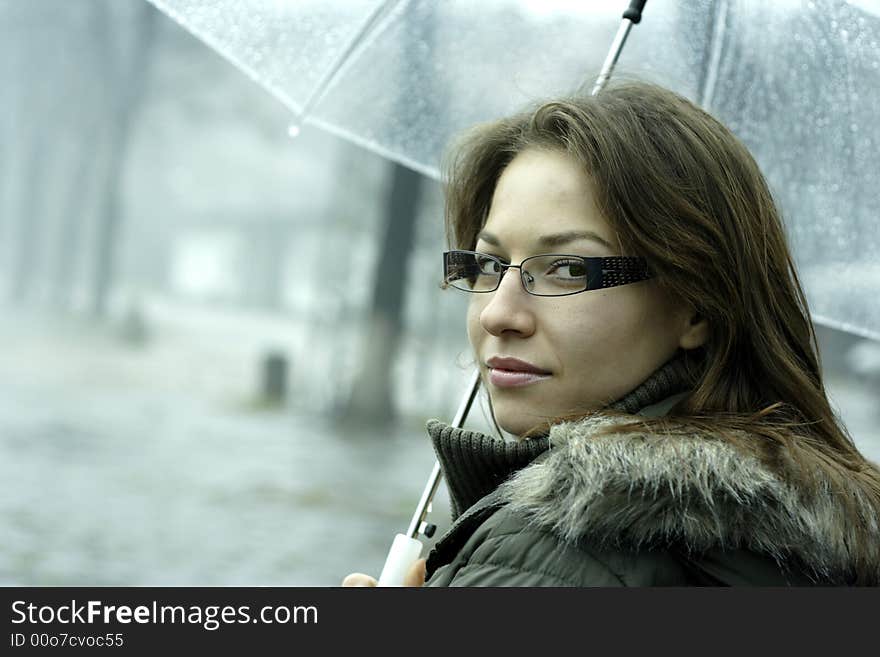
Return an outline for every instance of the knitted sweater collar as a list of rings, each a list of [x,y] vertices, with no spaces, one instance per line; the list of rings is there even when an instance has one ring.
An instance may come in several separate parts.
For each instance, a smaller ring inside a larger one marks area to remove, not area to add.
[[[548,437],[543,436],[512,442],[478,432],[455,428],[436,420],[430,420],[426,426],[444,475],[449,493],[453,518],[457,518],[468,508],[495,489],[512,474],[530,463],[537,457],[547,451],[550,445]],[[664,415],[693,386],[693,378],[682,355],[677,355],[658,369],[639,386],[608,406],[615,410],[652,417]]]

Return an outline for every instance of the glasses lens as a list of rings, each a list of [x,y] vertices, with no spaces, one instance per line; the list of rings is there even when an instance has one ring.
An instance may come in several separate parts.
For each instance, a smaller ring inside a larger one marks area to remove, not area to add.
[[[523,262],[523,278],[527,290],[533,294],[550,296],[570,294],[588,289],[588,283],[586,262],[580,258],[569,256],[547,255],[529,258]]]
[[[493,257],[478,253],[459,251],[453,251],[446,254],[446,283],[458,289],[473,292],[488,292],[497,288],[502,270],[501,262]]]

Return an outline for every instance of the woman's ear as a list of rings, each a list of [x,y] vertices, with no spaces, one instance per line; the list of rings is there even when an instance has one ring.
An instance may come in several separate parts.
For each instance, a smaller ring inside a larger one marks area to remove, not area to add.
[[[693,311],[687,315],[686,323],[680,336],[679,345],[682,349],[688,350],[696,348],[704,344],[709,336],[709,327],[708,320],[704,318],[697,312]]]

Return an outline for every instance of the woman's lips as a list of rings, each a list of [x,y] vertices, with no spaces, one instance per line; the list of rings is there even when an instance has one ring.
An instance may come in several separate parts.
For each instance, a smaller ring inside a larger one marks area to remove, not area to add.
[[[502,357],[496,356],[487,360],[487,365],[489,369],[489,380],[494,386],[505,388],[526,386],[548,378],[551,373],[525,361],[510,357]]]
[[[495,387],[506,388],[519,387],[529,385],[547,379],[551,375],[545,374],[540,374],[529,372],[505,370],[489,367],[489,380]]]

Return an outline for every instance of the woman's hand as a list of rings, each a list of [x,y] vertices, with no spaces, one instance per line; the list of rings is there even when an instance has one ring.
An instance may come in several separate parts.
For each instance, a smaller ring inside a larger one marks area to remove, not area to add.
[[[419,559],[409,568],[405,577],[403,586],[408,587],[422,587],[425,581],[426,567],[426,559]],[[378,583],[376,579],[368,575],[360,573],[353,573],[344,578],[342,585],[344,587],[376,587]]]

